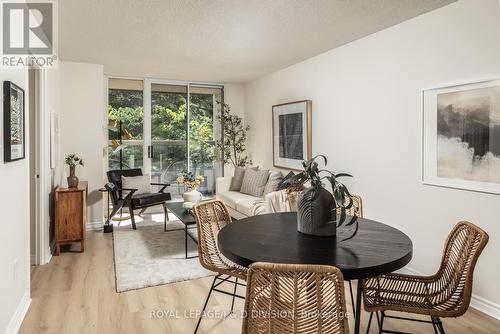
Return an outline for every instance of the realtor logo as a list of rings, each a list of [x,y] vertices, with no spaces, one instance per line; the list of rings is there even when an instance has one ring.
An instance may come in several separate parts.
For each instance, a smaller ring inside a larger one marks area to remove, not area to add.
[[[48,0],[40,2],[3,2],[2,5],[2,66],[13,67],[26,66],[30,67],[37,66],[42,67],[53,66],[56,58],[55,53],[55,14],[55,2]]]

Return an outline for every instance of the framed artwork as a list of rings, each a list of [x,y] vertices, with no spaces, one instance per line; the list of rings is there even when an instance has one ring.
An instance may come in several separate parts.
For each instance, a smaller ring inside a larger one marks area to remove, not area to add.
[[[3,113],[4,133],[4,161],[7,162],[19,160],[25,158],[25,103],[24,90],[13,83],[9,81],[4,81],[4,109]]]
[[[273,120],[272,124],[273,130],[273,166],[280,168],[302,170],[302,160],[311,159],[312,153],[312,102],[309,100],[298,101],[276,105],[272,106],[272,114]]]
[[[500,193],[500,80],[490,80],[438,88],[423,90],[423,183],[433,185],[491,193]]]

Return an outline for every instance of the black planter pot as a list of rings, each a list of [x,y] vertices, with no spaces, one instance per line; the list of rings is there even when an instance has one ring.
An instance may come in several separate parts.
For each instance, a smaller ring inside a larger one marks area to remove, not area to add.
[[[335,202],[332,194],[321,186],[317,189],[311,188],[299,195],[298,201],[297,224],[298,231],[305,234],[317,236],[336,236],[336,215],[331,215],[335,208]]]

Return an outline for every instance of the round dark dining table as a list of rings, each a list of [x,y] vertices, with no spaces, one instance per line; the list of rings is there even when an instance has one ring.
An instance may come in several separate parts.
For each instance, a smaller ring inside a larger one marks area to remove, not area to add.
[[[235,263],[246,267],[255,262],[262,262],[296,264],[316,264],[336,266],[341,270],[345,280],[358,280],[357,287],[355,313],[355,334],[359,333],[362,287],[362,279],[373,277],[400,269],[410,262],[412,255],[412,243],[409,237],[398,229],[376,221],[362,218],[358,218],[358,231],[355,236],[348,240],[344,240],[352,234],[353,226],[346,228],[342,227],[338,228],[336,237],[320,237],[303,234],[297,231],[297,217],[295,212],[286,212],[260,215],[246,218],[233,222],[221,229],[218,235],[218,246],[223,255]]]

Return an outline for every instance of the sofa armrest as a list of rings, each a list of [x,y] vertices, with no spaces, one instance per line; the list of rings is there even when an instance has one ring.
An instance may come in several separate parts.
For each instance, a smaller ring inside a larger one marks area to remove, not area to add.
[[[218,177],[216,180],[216,194],[229,191],[230,185],[232,178],[232,176],[229,176],[225,177]]]

